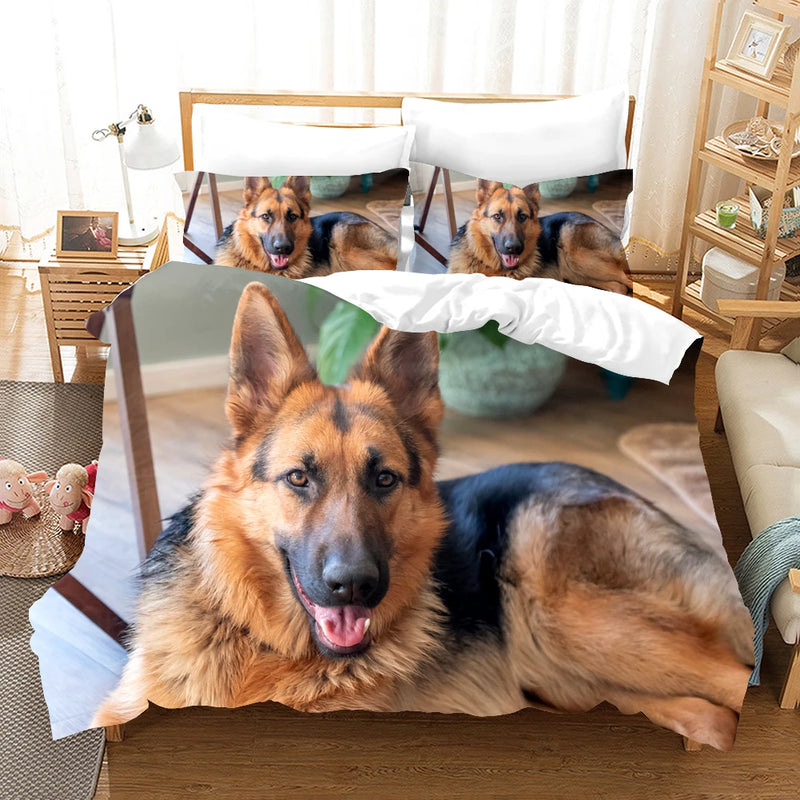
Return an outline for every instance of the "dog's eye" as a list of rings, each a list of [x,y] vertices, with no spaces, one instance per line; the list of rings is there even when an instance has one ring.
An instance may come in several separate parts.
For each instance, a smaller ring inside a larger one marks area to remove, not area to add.
[[[286,214],[286,219],[290,222],[294,222],[297,218],[298,220],[298,215],[289,209]]]
[[[393,473],[384,469],[376,476],[376,485],[380,488],[384,489],[389,488],[395,485],[397,481],[397,476]]]
[[[303,488],[308,485],[308,478],[305,472],[298,470],[290,471],[286,477],[288,482],[291,486]]]
[[[519,212],[517,216],[518,216],[518,220],[521,222],[524,222],[529,219],[529,215],[528,215],[523,212]]]
[[[498,222],[502,222],[503,220],[503,214],[498,212],[498,213],[492,215],[492,219],[493,219]]]
[[[272,221],[272,216],[271,212],[266,212],[262,214],[261,213],[260,217],[263,221],[268,222]]]

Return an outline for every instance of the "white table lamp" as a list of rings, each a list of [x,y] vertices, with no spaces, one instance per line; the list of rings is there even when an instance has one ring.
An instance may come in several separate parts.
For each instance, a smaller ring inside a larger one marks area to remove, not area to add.
[[[151,112],[145,105],[139,105],[126,121],[111,124],[106,128],[94,131],[92,138],[96,141],[101,141],[110,136],[116,136],[124,186],[128,217],[127,223],[121,220],[119,228],[118,241],[120,245],[136,245],[148,243],[158,236],[158,227],[147,225],[139,225],[135,224],[127,169],[148,170],[163,168],[175,162],[180,154],[176,142],[158,129]],[[134,120],[137,124],[132,128],[131,140],[125,144],[125,136],[129,126]]]

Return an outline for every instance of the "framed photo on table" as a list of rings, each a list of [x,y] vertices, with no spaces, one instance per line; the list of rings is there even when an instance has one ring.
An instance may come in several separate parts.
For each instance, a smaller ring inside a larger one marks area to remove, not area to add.
[[[784,50],[790,25],[746,10],[740,21],[739,26],[726,58],[727,62],[745,71],[769,80],[772,76],[778,61]]]
[[[104,258],[116,257],[118,244],[118,213],[114,211],[59,211],[57,220],[56,257]]]

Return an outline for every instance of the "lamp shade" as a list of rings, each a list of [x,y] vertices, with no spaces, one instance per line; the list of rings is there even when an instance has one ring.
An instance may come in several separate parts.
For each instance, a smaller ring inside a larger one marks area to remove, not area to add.
[[[161,168],[170,165],[178,159],[180,154],[176,143],[173,139],[159,131],[154,122],[132,124],[129,130],[135,134],[125,141],[125,162],[129,168],[139,170],[149,170]]]

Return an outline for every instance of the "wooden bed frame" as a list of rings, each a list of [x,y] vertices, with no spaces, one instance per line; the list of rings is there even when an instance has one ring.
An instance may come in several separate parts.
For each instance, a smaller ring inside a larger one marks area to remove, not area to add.
[[[412,97],[459,103],[540,102],[569,98],[573,95],[410,94],[406,93],[374,94],[274,93],[225,92],[190,89],[179,93],[184,170],[194,171],[194,153],[193,114],[195,105],[250,106],[281,108],[362,109],[370,110],[394,109],[398,112],[396,125],[403,124],[400,113],[404,97]],[[415,242],[441,263],[446,264],[446,257],[433,246],[424,235],[424,229],[440,176],[443,184],[445,206],[451,239],[457,230],[449,169],[435,166],[426,194],[419,223],[415,228]],[[223,230],[216,179],[216,175],[209,173],[208,178],[214,224],[217,239]],[[205,173],[200,171],[197,175],[186,214],[185,231],[188,230]],[[635,108],[635,98],[630,96],[625,138],[626,152],[629,154]],[[213,260],[184,235],[184,245],[207,263]],[[327,127],[374,127],[372,123],[303,123]]]

